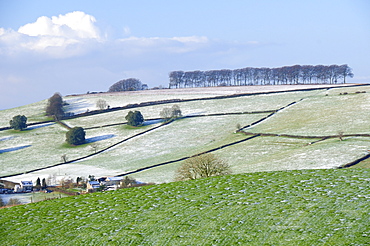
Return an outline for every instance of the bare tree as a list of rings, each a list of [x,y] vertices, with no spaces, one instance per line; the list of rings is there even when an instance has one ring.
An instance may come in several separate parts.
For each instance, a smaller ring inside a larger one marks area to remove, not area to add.
[[[167,120],[180,117],[182,116],[182,113],[180,107],[178,105],[174,105],[170,108],[163,108],[163,109],[160,113],[160,117],[163,119]]]
[[[229,165],[223,160],[218,158],[213,154],[205,154],[197,156],[187,159],[177,170],[175,180],[190,180],[208,177],[213,176],[217,176],[229,174],[231,173],[231,169]]]
[[[61,157],[62,162],[66,163],[68,160],[68,158],[66,154],[63,154]]]
[[[344,131],[341,130],[337,132],[337,135],[341,142],[342,140],[343,142]]]
[[[125,177],[125,178],[120,181],[120,188],[126,188],[134,186],[137,184],[137,181],[134,179],[128,176]]]
[[[19,205],[22,204],[21,200],[17,198],[10,198],[7,204],[7,206]]]
[[[90,146],[91,150],[95,153],[96,153],[99,147],[99,144],[97,143],[92,143]]]
[[[108,105],[106,101],[102,99],[99,99],[96,103],[96,107],[100,109],[101,110],[102,110],[106,109]]]

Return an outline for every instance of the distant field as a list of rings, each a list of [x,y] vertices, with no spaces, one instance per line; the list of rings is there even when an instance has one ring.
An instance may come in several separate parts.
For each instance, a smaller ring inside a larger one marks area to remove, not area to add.
[[[250,129],[252,132],[267,132],[291,134],[304,135],[336,135],[338,131],[342,131],[347,134],[356,133],[370,133],[369,124],[370,116],[370,105],[369,87],[365,87],[369,92],[367,93],[355,93],[354,88],[338,89],[333,89],[329,91],[328,96],[324,95],[328,92],[323,92],[314,96],[305,98],[304,100],[284,110],[274,117]],[[339,94],[347,90],[351,94],[343,95]]]
[[[95,109],[95,104],[98,99],[104,99],[113,107],[156,100],[200,98],[207,97],[208,99],[175,103],[181,107],[184,116],[199,116],[177,120],[170,124],[136,137],[103,152],[77,162],[13,177],[8,179],[16,181],[25,180],[34,180],[52,175],[58,178],[94,175],[99,176],[108,176],[122,174],[142,168],[191,156],[206,151],[211,151],[231,164],[234,173],[281,170],[335,168],[353,161],[367,154],[370,147],[370,138],[357,136],[345,137],[343,142],[339,138],[321,139],[304,139],[262,136],[220,149],[217,148],[251,137],[235,132],[237,124],[244,128],[244,132],[255,133],[291,134],[306,136],[319,136],[334,135],[341,131],[345,134],[369,134],[370,96],[370,86],[323,89],[308,91],[296,91],[242,96],[230,98],[209,100],[208,97],[260,91],[306,88],[302,86],[259,86],[248,90],[244,87],[220,88],[205,88],[117,93],[106,93],[64,97],[69,104],[66,108],[69,112],[79,113]],[[70,147],[65,144],[66,128],[54,123],[35,126],[24,132],[16,132],[12,130],[0,131],[0,176],[15,174],[60,163],[62,155],[66,154],[69,160],[83,157],[94,153],[90,143],[96,143],[99,151],[135,135],[160,125],[161,121],[148,121],[144,127],[133,129],[125,126],[125,117],[129,110],[123,110],[66,120],[64,122],[71,127],[78,126],[86,128],[87,144],[76,147]],[[131,175],[140,181],[161,183],[173,181],[174,172],[181,162],[176,162],[137,173]],[[5,119],[14,114],[29,114],[31,122],[44,119],[43,112],[46,105],[45,101],[19,108],[0,111],[3,126],[9,125]],[[164,107],[170,107],[174,104],[165,104],[134,108],[130,110],[140,110],[146,119],[157,118]],[[250,127],[245,127],[261,120],[261,122]]]
[[[370,244],[370,215],[368,207],[370,200],[370,171],[363,169],[341,169],[339,170],[303,170],[272,172],[265,172],[223,176],[186,182],[181,182],[84,195],[24,205],[0,210],[0,234],[2,245],[180,245],[356,245],[361,246]]]

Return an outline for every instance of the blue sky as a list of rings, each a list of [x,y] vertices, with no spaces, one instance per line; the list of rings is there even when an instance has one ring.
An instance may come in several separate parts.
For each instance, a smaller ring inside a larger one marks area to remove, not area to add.
[[[59,92],[63,95],[93,91],[107,91],[110,85],[122,79],[134,77],[151,86],[168,85],[168,72],[175,70],[203,70],[227,68],[232,69],[246,67],[278,67],[287,65],[348,64],[353,70],[355,77],[349,82],[370,82],[370,67],[368,63],[370,56],[370,0],[348,0],[276,1],[260,0],[220,1],[214,0],[190,1],[127,1],[123,0],[91,1],[0,0],[0,109],[10,108],[42,100],[49,97],[55,92]]]

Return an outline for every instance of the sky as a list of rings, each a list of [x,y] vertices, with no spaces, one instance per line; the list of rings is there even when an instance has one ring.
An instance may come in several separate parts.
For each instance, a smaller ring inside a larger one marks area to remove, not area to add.
[[[278,67],[298,64],[303,65],[314,65],[347,64],[353,69],[354,77],[349,82],[370,83],[370,0],[312,0],[308,1],[286,0],[230,0],[226,1],[214,0],[192,0],[182,1],[158,0],[154,1],[144,0],[137,1],[119,0],[98,1],[90,0],[65,0],[61,1],[37,0],[0,0],[0,110],[21,106],[49,98],[57,91],[63,95],[78,94],[95,91],[107,91],[111,85],[120,80],[130,78],[137,78],[150,87],[161,86],[168,87],[168,73],[179,69],[184,71],[222,69],[234,69],[246,67]]]

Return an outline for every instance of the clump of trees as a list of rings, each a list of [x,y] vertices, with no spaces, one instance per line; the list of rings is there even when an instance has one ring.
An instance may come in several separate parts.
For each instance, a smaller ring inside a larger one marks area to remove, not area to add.
[[[109,92],[130,91],[134,91],[147,89],[149,87],[145,84],[141,84],[143,83],[138,79],[132,78],[128,78],[130,79],[124,79],[117,82],[111,86],[110,87],[108,91]]]
[[[144,122],[144,118],[140,111],[129,111],[125,118],[127,120],[127,124],[131,126],[141,126]]]
[[[48,104],[46,108],[46,114],[47,116],[51,116],[55,118],[55,120],[59,120],[59,119],[63,118],[64,114],[63,105],[64,104],[63,101],[62,97],[59,93],[55,93],[53,96],[48,99]]]
[[[346,64],[342,65],[331,65],[327,66],[323,65],[301,65],[287,66],[275,68],[257,68],[249,67],[232,70],[228,69],[204,71],[173,71],[169,73],[169,88],[205,87],[218,86],[230,86],[253,85],[269,85],[292,84],[329,84],[346,83],[346,78],[348,77],[352,78],[354,75],[351,68]]]
[[[66,134],[66,139],[67,143],[71,144],[72,145],[80,145],[85,143],[85,136],[86,134],[83,128],[81,127],[73,127],[75,128],[71,128]]]
[[[175,180],[190,180],[208,177],[215,176],[230,174],[231,170],[230,165],[221,159],[218,158],[213,154],[212,153],[201,155],[187,159],[176,171],[176,175]]]
[[[160,116],[162,119],[169,120],[175,118],[182,117],[182,113],[180,107],[178,105],[174,105],[170,108],[166,107],[167,108],[162,108],[164,109],[160,112]]]
[[[10,127],[14,129],[14,130],[18,130],[22,131],[22,130],[27,128],[27,117],[23,115],[17,115],[12,118],[9,123],[10,123]]]

